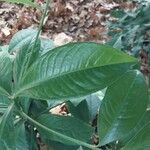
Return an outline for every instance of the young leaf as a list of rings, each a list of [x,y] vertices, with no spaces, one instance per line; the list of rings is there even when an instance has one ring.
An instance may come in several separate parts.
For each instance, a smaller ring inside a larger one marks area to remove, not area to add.
[[[67,140],[69,139],[65,137],[68,136],[67,137],[71,138],[76,139],[80,141],[87,142],[89,141],[92,135],[93,129],[87,124],[73,117],[67,116],[63,116],[47,114],[43,114],[37,118],[37,121],[43,125],[49,128],[52,132],[49,132],[39,126],[37,126],[38,129],[41,135],[46,138],[49,139],[60,142],[66,144],[70,145],[74,145],[76,144]],[[60,134],[64,136],[64,137],[58,136],[58,134]]]
[[[36,36],[37,32],[38,31],[30,28],[29,29],[25,29],[21,30],[14,35],[11,40],[9,44],[9,48],[8,50],[11,54],[11,52],[20,50],[23,45],[29,44]]]
[[[1,52],[0,53],[0,95],[4,95],[8,96],[11,92],[11,88],[12,84],[11,86],[12,80],[12,64],[11,59],[7,51],[3,51]]]
[[[32,49],[34,44],[35,40],[32,39],[31,41],[26,41],[26,42],[21,44],[19,47],[19,51],[18,51],[14,62],[14,66],[13,70],[14,78],[15,83],[18,83],[19,85],[19,82],[22,77],[26,71],[34,61],[38,58],[39,54],[40,46],[40,39],[36,44],[34,50]]]
[[[129,68],[129,64],[127,68],[126,66],[127,64],[136,63],[136,59],[131,57],[124,53],[108,46],[95,43],[88,43],[73,43],[58,47],[48,52],[39,59],[30,67],[20,83],[20,87],[15,91],[14,97],[18,95],[23,96],[29,96],[38,99],[43,99],[47,100],[52,99],[56,100],[72,98],[76,97],[80,97],[99,90],[111,84],[124,72]]]
[[[0,121],[0,140],[3,141],[3,142],[6,148],[7,147],[8,149],[15,150],[16,150],[15,145],[16,147],[15,143],[15,140],[14,135],[15,135],[14,131],[13,116],[13,112],[14,104],[12,103],[7,109],[7,110],[2,117]]]
[[[118,81],[113,83],[107,90],[104,98],[101,105],[98,118],[98,131],[100,139],[99,138],[100,145],[104,145],[108,143],[112,142],[116,140],[119,140],[127,135],[137,124],[142,117],[145,112],[147,106],[148,96],[147,90],[148,92],[147,86],[143,77],[138,71],[129,71],[121,76],[121,77]]]

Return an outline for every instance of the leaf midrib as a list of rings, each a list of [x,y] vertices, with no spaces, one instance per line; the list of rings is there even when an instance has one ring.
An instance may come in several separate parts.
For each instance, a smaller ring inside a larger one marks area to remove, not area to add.
[[[77,73],[82,71],[86,71],[91,69],[102,68],[100,67],[105,67],[113,65],[125,64],[129,64],[135,61],[133,61],[132,59],[132,61],[128,62],[130,61],[122,63],[115,63],[104,65],[92,67],[94,66],[92,66],[85,69],[84,68],[82,69],[77,70],[79,71],[75,70],[68,72],[70,73],[66,72],[62,73],[61,75],[59,74],[55,75],[52,77],[53,76],[43,79],[44,80],[40,80],[37,82],[32,82],[32,84],[29,84],[25,86],[22,86],[22,89],[20,86],[20,91],[19,89],[17,93],[17,91],[13,94],[14,96],[12,97],[15,97],[21,93],[22,92],[26,90],[37,86],[41,84],[42,83],[47,82],[45,81],[51,80],[55,78],[61,77],[67,75],[74,73]],[[125,72],[124,70],[124,73],[128,70],[128,68]],[[25,76],[23,80],[22,81],[24,80],[26,76]]]

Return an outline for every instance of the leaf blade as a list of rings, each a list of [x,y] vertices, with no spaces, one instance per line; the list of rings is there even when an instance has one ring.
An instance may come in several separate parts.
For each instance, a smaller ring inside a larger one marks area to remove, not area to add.
[[[108,46],[106,46],[94,43],[72,43],[54,49],[48,52],[35,62],[29,69],[22,79],[19,89],[20,90],[16,89],[16,93],[13,95],[29,96],[34,98],[45,99],[45,100],[52,99],[71,98],[77,96],[83,96],[101,89],[105,87],[110,83],[111,83],[124,72],[127,70],[125,65],[119,65],[123,63],[127,64],[133,63],[137,60],[129,56]]]
[[[100,145],[104,145],[113,141],[118,140],[119,140],[125,136],[131,129],[135,127],[139,120],[143,115],[145,112],[147,105],[148,95],[147,90],[147,86],[142,76],[139,72],[135,71],[130,71],[125,74],[115,83],[107,89],[106,94],[103,100],[100,108],[99,115],[98,127],[99,127],[98,131],[100,138]]]

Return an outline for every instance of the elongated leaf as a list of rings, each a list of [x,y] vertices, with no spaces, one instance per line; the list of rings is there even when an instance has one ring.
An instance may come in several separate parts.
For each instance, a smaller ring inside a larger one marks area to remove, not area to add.
[[[135,63],[136,59],[129,56],[108,46],[103,45],[94,43],[84,43],[73,43],[58,47],[48,52],[39,59],[30,67],[28,71],[24,76],[20,85],[16,91],[17,92],[13,95],[28,96],[35,98],[43,99],[47,100],[52,99],[58,100],[83,96],[88,94],[99,90],[111,84],[124,72],[130,67],[125,64]],[[125,63],[124,66],[120,64]]]
[[[8,149],[15,150],[15,141],[14,134],[15,136],[14,129],[13,118],[13,112],[12,114],[14,105],[13,102],[8,108],[7,110],[2,117],[0,123],[0,140],[3,141],[4,144]]]
[[[39,54],[40,46],[40,41],[38,40],[33,51],[33,48],[32,50],[35,40],[32,39],[32,41],[27,41],[24,43],[23,43],[19,46],[19,50],[16,56],[14,63],[13,74],[14,72],[14,79],[15,83],[19,82],[21,78],[24,74],[26,71],[34,61],[38,58]]]
[[[19,121],[15,127],[15,129],[16,137],[15,135],[16,141],[16,150],[29,150],[29,147],[26,135],[25,126],[23,121]]]
[[[22,48],[24,44],[25,46],[26,44],[31,42],[35,37],[37,33],[37,30],[32,29],[28,28],[30,29],[25,29],[21,30],[14,35],[11,40],[9,46],[9,50],[7,51],[11,52],[20,50],[21,46]]]
[[[74,145],[75,143],[68,141],[68,138],[65,137],[63,138],[59,136],[58,136],[57,132],[58,133],[65,136],[76,139],[80,141],[87,142],[89,141],[92,135],[93,129],[87,124],[81,121],[80,120],[73,117],[67,116],[63,116],[47,114],[43,114],[37,118],[37,121],[41,123],[43,125],[49,128],[52,132],[49,132],[47,131],[43,128],[37,127],[40,132],[40,134],[44,136],[45,138],[49,139],[70,145]]]
[[[122,150],[131,150],[129,149],[141,150],[146,149],[144,150],[148,149],[147,150],[150,148],[150,133],[149,135],[150,131],[150,120],[149,123],[146,125],[140,130],[139,131],[129,142],[130,143],[127,143],[125,147],[122,148]]]
[[[4,95],[8,96],[11,92],[11,88],[12,84],[11,86],[12,80],[12,64],[11,59],[7,51],[4,52],[3,50],[1,53],[0,51],[0,95]]]
[[[127,135],[137,124],[145,112],[147,106],[148,96],[147,90],[147,86],[141,74],[137,71],[130,71],[126,73],[120,78],[120,79],[109,87],[108,88],[106,92],[105,96],[102,102],[99,113],[98,127],[98,131],[100,139],[100,145],[104,145],[113,141],[118,140],[119,140]]]
[[[4,1],[8,2],[17,3],[28,5],[38,9],[40,9],[42,8],[38,5],[34,3],[30,0],[0,0],[0,1]]]

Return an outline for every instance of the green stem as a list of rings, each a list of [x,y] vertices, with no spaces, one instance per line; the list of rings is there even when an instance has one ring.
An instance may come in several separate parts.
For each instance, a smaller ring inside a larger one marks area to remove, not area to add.
[[[37,35],[36,36],[34,44],[32,50],[33,52],[33,48],[34,49],[40,34],[44,21],[44,20],[46,16],[49,4],[49,0],[46,0],[46,6],[44,12],[40,21],[40,22]]]
[[[75,143],[75,144],[83,146],[93,150],[101,150],[95,146],[89,144],[78,140],[67,136],[65,135],[50,129],[36,121],[31,118],[23,112],[20,112],[22,116],[23,117],[32,123],[36,125],[36,126],[41,128],[50,133],[62,138],[63,139],[68,141],[71,142]]]
[[[29,58],[27,62],[26,67],[24,70],[25,73],[27,69],[28,68],[32,58],[32,56],[34,52],[35,47],[38,41],[39,36],[41,32],[45,17],[46,17],[47,12],[49,4],[49,0],[46,0],[46,6],[41,19],[40,22],[37,35],[36,34],[35,40],[32,47],[31,53],[29,54]]]

